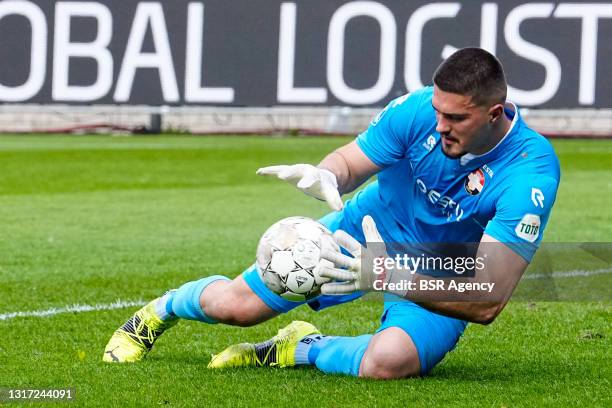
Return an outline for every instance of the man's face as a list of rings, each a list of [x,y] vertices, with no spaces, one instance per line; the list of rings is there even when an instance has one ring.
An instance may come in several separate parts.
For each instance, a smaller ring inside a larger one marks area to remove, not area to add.
[[[442,91],[435,85],[432,102],[433,107],[436,112],[436,119],[437,123],[436,130],[442,137],[442,151],[451,158],[458,158],[467,153],[479,154],[484,153],[483,149],[487,147],[491,132],[489,118],[490,120],[489,108],[475,105],[471,97]]]

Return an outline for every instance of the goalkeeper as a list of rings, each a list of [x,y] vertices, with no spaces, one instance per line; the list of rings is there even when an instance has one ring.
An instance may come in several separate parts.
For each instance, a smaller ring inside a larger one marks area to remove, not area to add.
[[[425,375],[456,345],[468,322],[488,324],[500,313],[539,245],[554,202],[560,177],[559,164],[551,144],[524,123],[516,106],[506,101],[507,86],[502,66],[494,56],[478,47],[458,50],[436,69],[432,85],[392,101],[354,141],[329,154],[317,167],[306,164],[274,166],[258,170],[258,174],[281,178],[308,194],[327,202],[334,211],[320,221],[335,233],[335,240],[355,257],[328,250],[324,257],[335,264],[320,273],[339,281],[323,285],[321,295],[307,302],[314,311],[356,299],[372,288],[376,277],[392,284],[397,275],[392,269],[377,277],[359,261],[379,241],[377,256],[385,256],[383,243],[480,243],[477,254],[485,256],[484,269],[466,280],[495,282],[495,296],[482,297],[468,291],[463,298],[446,299],[439,292],[422,290],[398,291],[386,297],[380,326],[376,333],[353,337],[325,336],[307,322],[293,322],[265,343],[233,345],[212,358],[209,367],[314,365],[323,372],[375,378],[396,378]],[[148,303],[113,334],[102,357],[107,362],[134,362],[142,359],[164,331],[182,319],[242,326],[256,325],[302,304],[285,300],[265,286],[254,265],[232,280],[220,275],[189,282]],[[344,205],[340,195],[353,191],[376,173],[378,178],[360,191]],[[414,283],[426,280],[428,276],[418,273],[409,277]]]

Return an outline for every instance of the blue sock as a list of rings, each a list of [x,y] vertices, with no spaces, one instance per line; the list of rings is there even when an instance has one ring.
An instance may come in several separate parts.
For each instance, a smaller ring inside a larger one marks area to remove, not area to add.
[[[326,336],[319,334],[307,335],[299,341],[296,347],[295,356],[295,361],[296,365],[314,365],[319,352],[321,348],[325,344],[330,340],[337,337],[331,336]]]
[[[219,275],[214,275],[190,282],[184,284],[176,290],[170,291],[160,299],[161,303],[165,303],[165,308],[166,316],[177,316],[184,319],[195,320],[211,324],[216,323],[216,321],[205,314],[200,305],[200,296],[204,289],[211,283],[220,280],[230,280],[229,278]],[[159,313],[163,317],[164,313]]]
[[[295,360],[297,364],[308,364],[315,365],[320,370],[329,374],[343,374],[347,375],[358,376],[361,361],[366,350],[372,335],[365,335],[354,337],[340,337],[330,336],[312,335],[306,337],[299,342],[296,348]]]

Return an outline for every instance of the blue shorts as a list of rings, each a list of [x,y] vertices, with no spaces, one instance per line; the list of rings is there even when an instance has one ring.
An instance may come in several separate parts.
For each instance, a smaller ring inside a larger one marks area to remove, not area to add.
[[[393,295],[385,295],[384,310],[381,320],[381,326],[377,329],[377,333],[390,327],[399,327],[410,336],[417,350],[421,367],[421,375],[425,375],[439,362],[443,359],[447,352],[451,351],[455,346],[467,325],[466,321],[448,317],[430,311],[410,301],[405,300]]]
[[[411,338],[417,349],[421,366],[421,374],[425,375],[444,357],[446,353],[453,349],[468,323],[467,322],[434,313],[414,303],[392,295],[385,295],[384,310],[378,332],[390,327],[398,327],[405,331]],[[280,313],[285,313],[304,303],[287,300],[272,291],[264,284],[257,271],[255,265],[251,265],[242,275],[249,287],[271,308]],[[332,231],[342,229],[361,242],[364,242],[361,226],[361,216],[356,222],[346,215],[346,211],[331,213],[319,220]],[[362,293],[357,292],[352,294],[339,296],[321,295],[306,302],[311,308],[318,311],[327,307],[348,302],[361,297]]]

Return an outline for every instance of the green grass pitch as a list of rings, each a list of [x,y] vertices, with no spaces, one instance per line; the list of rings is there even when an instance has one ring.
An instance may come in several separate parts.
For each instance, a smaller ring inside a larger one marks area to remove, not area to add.
[[[37,311],[70,306],[149,300],[186,281],[217,273],[235,276],[252,262],[259,235],[273,222],[288,215],[323,216],[326,205],[304,196],[282,182],[255,176],[255,170],[263,165],[317,161],[327,152],[349,140],[344,138],[136,137],[0,136],[0,315],[18,311]],[[77,394],[72,406],[335,406],[538,406],[611,406],[611,304],[609,299],[597,302],[512,302],[491,326],[470,325],[456,349],[427,377],[386,382],[324,375],[315,369],[251,369],[212,371],[205,369],[211,354],[234,342],[262,340],[273,335],[278,328],[295,319],[309,320],[327,334],[356,335],[376,330],[382,304],[363,300],[315,313],[304,307],[261,325],[246,329],[184,321],[161,339],[144,363],[132,365],[105,365],[100,360],[108,337],[136,308],[59,314],[45,317],[13,317],[0,320],[0,387],[25,388],[73,387]],[[555,141],[563,172],[558,199],[546,233],[546,241],[612,241],[612,141]]]

